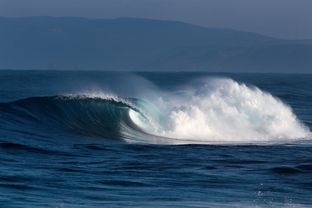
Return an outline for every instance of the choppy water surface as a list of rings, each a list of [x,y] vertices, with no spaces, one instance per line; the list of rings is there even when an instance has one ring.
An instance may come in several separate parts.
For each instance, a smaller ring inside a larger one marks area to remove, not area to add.
[[[0,204],[6,207],[120,207],[128,206],[141,207],[312,207],[312,144],[311,140],[312,114],[312,75],[244,74],[172,73],[131,73],[91,72],[11,71],[0,71]]]

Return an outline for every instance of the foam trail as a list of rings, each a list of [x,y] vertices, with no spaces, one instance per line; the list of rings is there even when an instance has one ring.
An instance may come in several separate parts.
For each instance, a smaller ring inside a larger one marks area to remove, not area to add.
[[[159,112],[162,112],[157,119],[150,119],[152,121],[149,126],[143,121],[139,119],[137,114],[129,113],[132,120],[147,133],[163,137],[172,138],[172,143],[275,143],[295,140],[298,139],[307,138],[311,136],[309,129],[302,124],[297,118],[290,107],[277,98],[268,93],[262,91],[258,88],[248,86],[230,79],[210,79],[205,81],[201,87],[194,89],[189,89],[178,95],[166,93],[157,100],[150,101],[159,107]]]

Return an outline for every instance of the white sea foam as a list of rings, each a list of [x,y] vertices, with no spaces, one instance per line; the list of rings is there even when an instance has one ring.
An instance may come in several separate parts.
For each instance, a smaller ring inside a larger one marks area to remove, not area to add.
[[[172,138],[172,142],[183,143],[256,143],[279,142],[307,138],[311,136],[309,129],[302,124],[297,118],[290,107],[277,98],[266,92],[261,91],[259,88],[248,86],[230,79],[210,79],[203,82],[202,86],[186,90],[182,93],[178,95],[173,93],[165,93],[156,100],[149,101],[159,108],[159,118],[149,119],[154,122],[147,125],[146,121],[141,121],[135,113],[130,114],[134,122],[146,132],[158,136]]]
[[[95,99],[97,98],[105,100],[114,100],[116,101],[123,100],[122,98],[118,96],[113,93],[104,92],[98,91],[84,91],[74,94],[65,94],[65,98],[68,99],[74,99],[79,98],[83,99],[86,98],[91,98]]]

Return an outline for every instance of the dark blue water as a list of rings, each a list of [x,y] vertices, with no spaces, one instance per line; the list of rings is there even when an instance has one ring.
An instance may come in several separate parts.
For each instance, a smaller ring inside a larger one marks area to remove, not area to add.
[[[132,73],[92,72],[10,71],[0,71],[0,207],[199,207],[312,207],[312,146],[309,129],[312,128],[312,75],[246,74],[168,73]]]

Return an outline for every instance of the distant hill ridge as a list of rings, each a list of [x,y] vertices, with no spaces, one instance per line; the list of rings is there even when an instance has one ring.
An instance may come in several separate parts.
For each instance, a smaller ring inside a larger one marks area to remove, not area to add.
[[[216,71],[239,72],[312,72],[312,40],[283,40],[248,32],[244,32],[228,29],[207,28],[180,22],[131,18],[105,19],[91,19],[75,17],[34,17],[12,18],[0,17],[0,69],[48,69],[111,70],[163,71]]]

